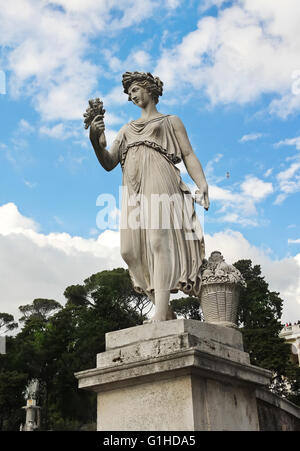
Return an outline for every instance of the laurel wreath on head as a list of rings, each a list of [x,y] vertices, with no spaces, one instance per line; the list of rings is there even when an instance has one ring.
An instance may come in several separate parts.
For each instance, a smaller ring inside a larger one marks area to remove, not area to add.
[[[148,81],[150,84],[155,86],[156,90],[158,96],[161,96],[163,92],[163,83],[160,79],[160,78],[156,76],[154,77],[150,72],[144,73],[146,72],[125,72],[122,77],[122,82],[124,90],[125,93],[128,94],[128,90],[130,86],[133,82],[139,82]]]

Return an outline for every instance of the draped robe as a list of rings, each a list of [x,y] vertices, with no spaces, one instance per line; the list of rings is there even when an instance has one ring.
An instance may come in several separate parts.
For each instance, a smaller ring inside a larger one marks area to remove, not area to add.
[[[150,295],[157,289],[169,290],[174,293],[180,290],[187,294],[197,296],[201,288],[201,278],[200,269],[205,253],[202,229],[195,213],[194,204],[189,188],[182,181],[179,170],[175,165],[182,160],[181,150],[169,115],[162,115],[146,122],[132,121],[122,127],[117,137],[123,174],[123,188],[121,222],[121,254],[128,266],[129,271],[135,290]]]

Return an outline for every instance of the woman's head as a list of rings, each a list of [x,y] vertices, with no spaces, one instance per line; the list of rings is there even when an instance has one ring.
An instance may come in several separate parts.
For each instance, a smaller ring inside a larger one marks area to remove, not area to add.
[[[157,104],[159,100],[159,96],[161,96],[163,92],[163,83],[158,77],[154,77],[151,73],[135,72],[127,72],[123,74],[122,84],[124,88],[124,92],[129,95],[127,100],[131,101],[131,97],[129,91],[130,86],[134,84],[141,86],[146,89],[154,100],[155,104]]]

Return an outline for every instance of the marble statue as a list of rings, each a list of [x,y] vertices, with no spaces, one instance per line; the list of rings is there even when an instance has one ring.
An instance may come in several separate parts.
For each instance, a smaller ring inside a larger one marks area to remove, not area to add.
[[[37,379],[32,379],[28,384],[25,390],[24,396],[26,400],[33,399],[35,399],[36,400],[38,395],[39,389],[39,380]]]
[[[155,305],[155,313],[150,322],[163,321],[174,318],[169,303],[170,293],[180,290],[187,294],[198,296],[201,289],[201,266],[205,255],[203,234],[194,210],[194,200],[208,210],[209,206],[208,186],[203,169],[191,146],[186,130],[181,120],[175,115],[161,114],[156,106],[163,91],[163,81],[149,73],[125,72],[122,80],[124,91],[128,96],[128,100],[133,102],[141,111],[140,118],[124,124],[108,152],[106,145],[103,103],[98,99],[89,101],[89,107],[85,114],[85,128],[90,127],[90,139],[98,159],[105,170],[110,171],[120,163],[123,173],[123,189],[121,221],[121,254],[128,267],[136,291],[146,293]],[[188,173],[198,188],[193,199],[189,189],[183,182],[176,164],[183,161]],[[188,221],[182,218],[183,210],[187,212]],[[167,224],[162,224],[167,215]],[[169,204],[161,202],[170,199]]]
[[[20,424],[20,431],[33,431],[37,430],[40,426],[40,408],[37,404],[37,399],[39,394],[40,386],[38,379],[32,379],[27,386],[25,390],[24,395],[26,402],[26,406],[22,407],[26,412],[26,417],[25,424]]]

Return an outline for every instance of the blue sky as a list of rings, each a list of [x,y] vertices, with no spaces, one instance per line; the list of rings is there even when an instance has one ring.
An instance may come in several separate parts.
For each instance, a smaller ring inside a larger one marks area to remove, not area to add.
[[[69,284],[80,283],[93,272],[123,265],[119,252],[119,230],[98,230],[96,220],[98,210],[96,199],[101,193],[109,193],[118,198],[121,175],[120,166],[108,174],[99,166],[83,126],[82,115],[90,98],[102,97],[106,110],[105,118],[107,138],[110,144],[123,124],[138,117],[139,112],[122,91],[121,80],[123,71],[151,71],[164,81],[164,94],[158,106],[162,113],[178,115],[184,122],[194,149],[205,170],[209,184],[211,207],[204,217],[207,253],[219,248],[228,262],[248,257],[261,266],[271,289],[279,291],[284,299],[283,321],[297,321],[300,317],[300,237],[299,204],[300,180],[300,38],[299,33],[300,3],[296,0],[237,0],[229,2],[220,0],[169,0],[162,3],[155,0],[98,1],[84,0],[15,0],[9,3],[0,1],[0,67],[5,83],[0,84],[1,129],[0,138],[0,268],[2,273],[0,310],[17,314],[17,307],[39,297],[52,297],[63,302],[62,292]],[[183,180],[193,185],[182,165]]]

